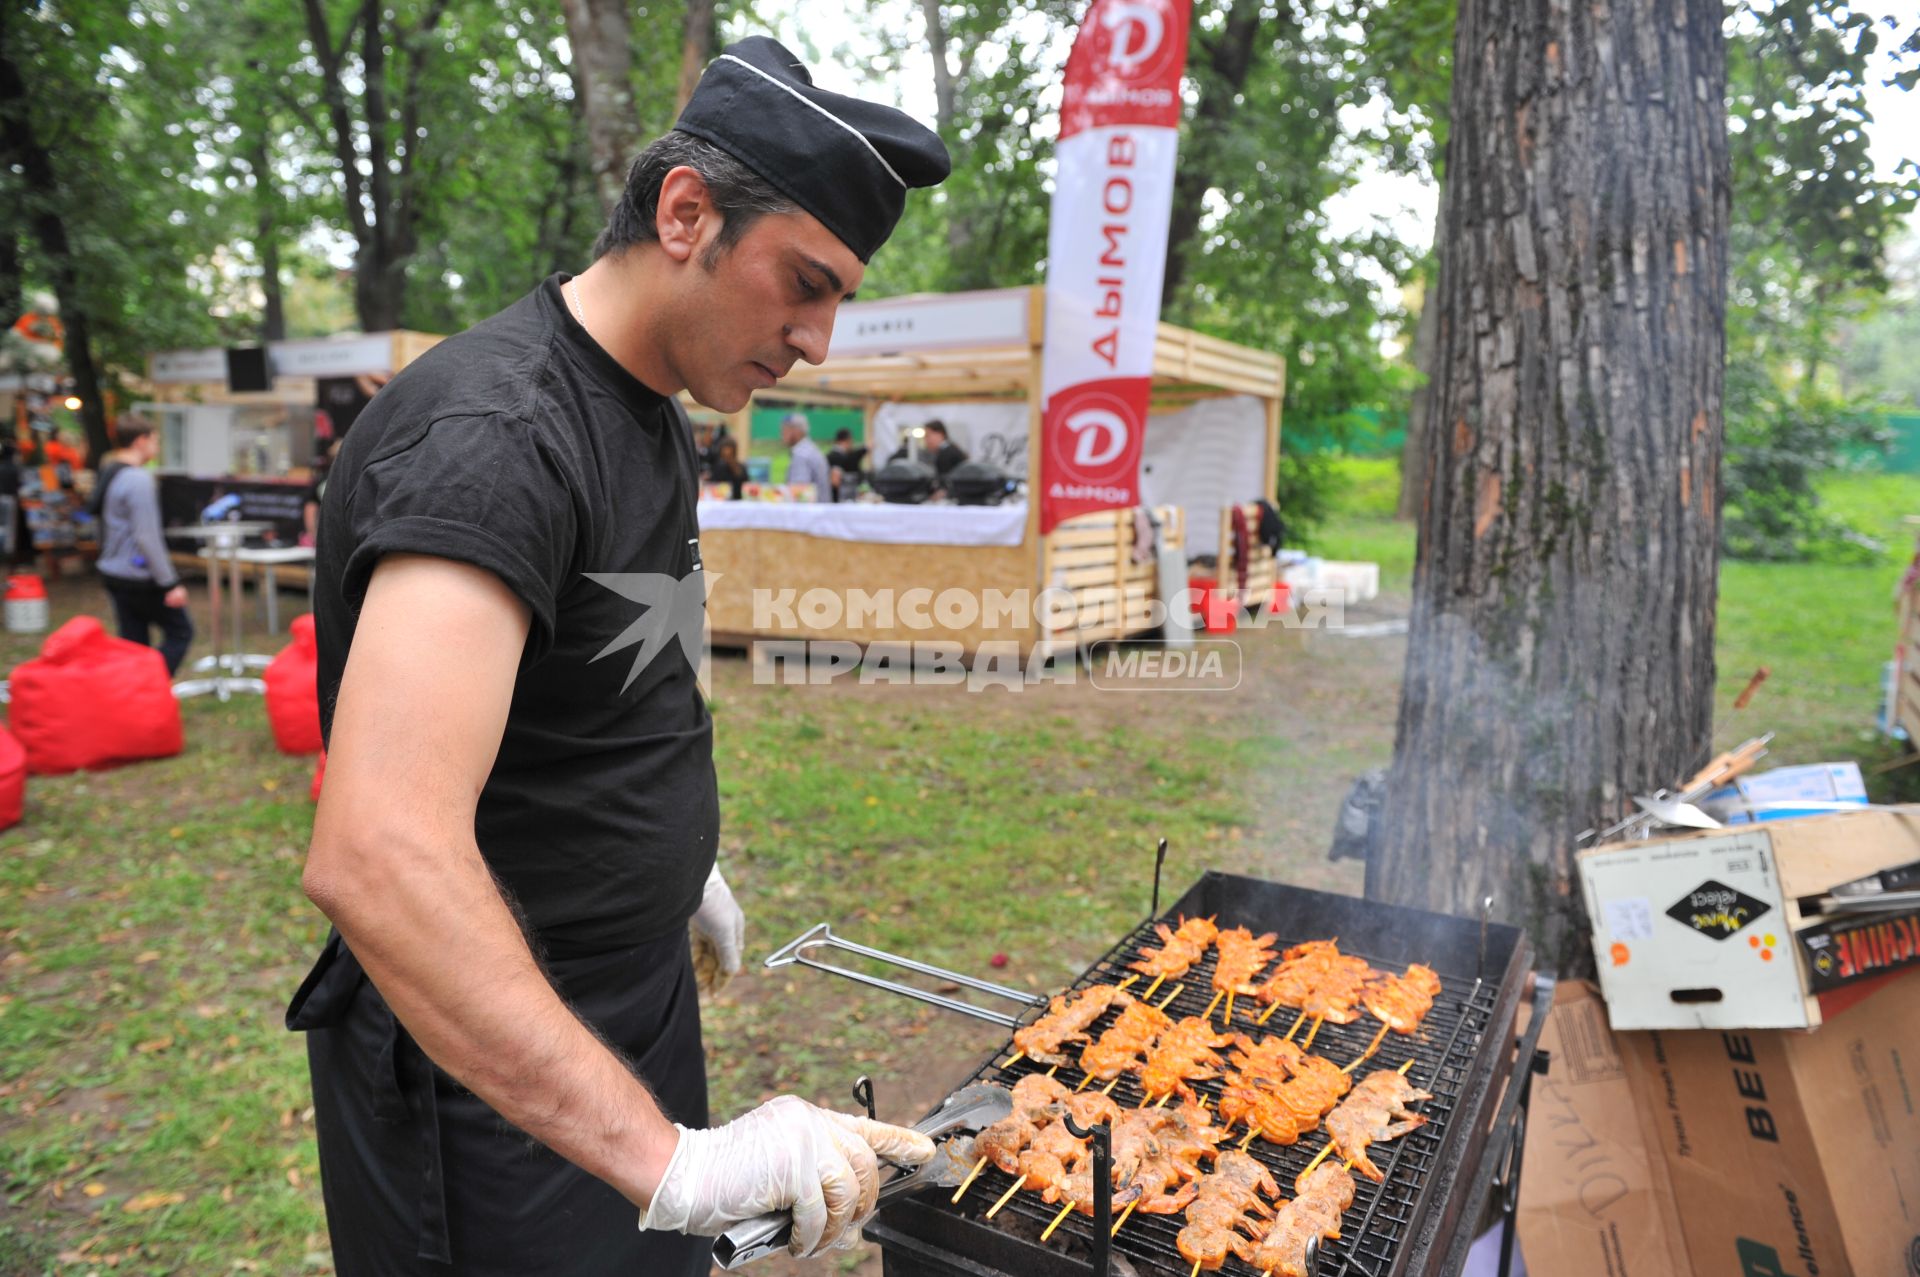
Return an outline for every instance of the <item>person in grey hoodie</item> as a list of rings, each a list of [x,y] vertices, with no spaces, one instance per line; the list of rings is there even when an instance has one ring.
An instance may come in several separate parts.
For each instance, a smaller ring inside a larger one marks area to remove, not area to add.
[[[195,634],[187,608],[187,592],[171,562],[162,530],[157,479],[147,467],[158,454],[158,437],[150,421],[129,415],[118,423],[119,449],[108,454],[100,470],[94,498],[102,525],[102,551],[97,566],[113,605],[120,638],[151,646],[151,630],[157,626],[162,636],[159,649],[171,674],[177,671]]]

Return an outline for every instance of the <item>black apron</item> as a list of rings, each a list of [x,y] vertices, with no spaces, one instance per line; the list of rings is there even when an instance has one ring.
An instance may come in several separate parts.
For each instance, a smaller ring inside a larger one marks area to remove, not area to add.
[[[288,1028],[306,1032],[325,1205],[338,1277],[480,1277],[552,1274],[558,1277],[640,1277],[706,1274],[711,1264],[711,1239],[639,1231],[637,1208],[609,1185],[535,1143],[425,1057],[335,931],[287,1009]],[[694,1128],[709,1124],[698,1002],[686,932],[680,931],[640,946],[591,957],[550,960],[545,967],[564,1001],[635,1067],[669,1119]]]

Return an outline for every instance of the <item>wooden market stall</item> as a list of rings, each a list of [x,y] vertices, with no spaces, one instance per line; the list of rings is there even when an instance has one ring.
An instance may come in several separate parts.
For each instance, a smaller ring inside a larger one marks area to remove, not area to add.
[[[342,432],[387,378],[443,339],[438,335],[405,330],[273,342],[263,349],[229,350],[218,347],[158,353],[149,358],[144,397],[135,406],[159,427],[162,515],[169,526],[191,522],[215,492],[234,492],[242,498],[242,518],[274,524],[285,543],[297,538],[307,497],[307,477],[317,460],[322,436]],[[249,561],[238,569],[248,580],[270,575],[276,584],[304,588],[309,570],[299,561],[266,567]],[[180,570],[197,573],[205,566],[198,546],[181,543],[172,547],[172,558]]]
[[[1070,520],[1042,536],[1037,500],[1015,507],[790,505],[755,508],[755,502],[701,502],[702,553],[713,583],[708,612],[716,646],[746,646],[763,639],[844,639],[862,643],[955,641],[971,653],[985,643],[1016,642],[1022,654],[1062,652],[1142,632],[1155,591],[1154,561],[1137,555],[1133,511],[1105,511]],[[848,304],[840,310],[830,356],[821,366],[799,365],[766,399],[862,407],[877,465],[896,431],[937,412],[944,421],[976,404],[1002,427],[976,439],[972,453],[998,461],[1038,491],[1044,291],[1038,286]],[[1233,581],[1231,509],[1274,498],[1286,365],[1275,355],[1161,323],[1155,352],[1147,469],[1154,469],[1157,447],[1162,474],[1143,475],[1143,490],[1159,512],[1161,543],[1226,557],[1220,580]],[[1246,600],[1258,604],[1271,595],[1272,555],[1258,547],[1250,556]],[[970,607],[961,598],[1047,600],[1048,607]],[[925,593],[890,611],[859,605],[888,591],[897,600],[914,589]]]

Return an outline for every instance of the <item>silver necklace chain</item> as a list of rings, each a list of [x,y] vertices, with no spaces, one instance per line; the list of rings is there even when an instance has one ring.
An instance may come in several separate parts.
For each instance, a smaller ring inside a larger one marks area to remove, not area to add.
[[[571,290],[571,299],[576,319],[582,328],[585,328],[584,314],[577,277],[568,280],[568,286]]]

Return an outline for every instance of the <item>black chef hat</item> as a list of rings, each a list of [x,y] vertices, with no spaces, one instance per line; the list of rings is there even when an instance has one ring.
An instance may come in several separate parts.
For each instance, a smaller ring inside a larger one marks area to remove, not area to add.
[[[903,212],[908,188],[933,186],[948,177],[951,162],[939,136],[897,109],[815,88],[807,68],[788,50],[770,37],[756,36],[731,44],[708,66],[675,126],[728,152],[813,215],[865,263],[886,240]]]

